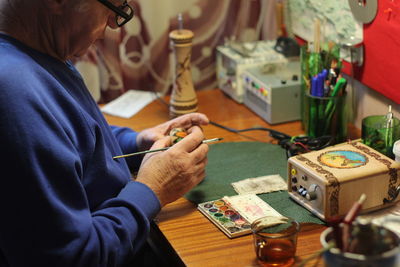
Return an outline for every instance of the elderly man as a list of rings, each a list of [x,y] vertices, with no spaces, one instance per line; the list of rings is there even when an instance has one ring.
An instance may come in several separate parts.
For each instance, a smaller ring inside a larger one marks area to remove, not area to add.
[[[208,146],[200,142],[205,138],[199,126],[208,124],[207,116],[198,113],[186,115],[138,133],[126,128],[109,127],[89,93],[80,75],[68,60],[73,57],[82,55],[92,43],[103,36],[106,27],[117,28],[132,18],[133,10],[127,3],[119,0],[0,0],[0,136],[1,158],[0,201],[1,205],[0,234],[0,266],[120,266],[131,262],[146,239],[149,229],[149,222],[164,205],[177,199],[197,184],[204,178],[207,159]],[[173,127],[185,127],[189,135],[167,151],[146,155],[141,162],[135,162],[133,158],[113,160],[113,156],[151,148],[154,149],[172,145],[166,135]],[[131,180],[131,169],[140,166],[135,181]]]

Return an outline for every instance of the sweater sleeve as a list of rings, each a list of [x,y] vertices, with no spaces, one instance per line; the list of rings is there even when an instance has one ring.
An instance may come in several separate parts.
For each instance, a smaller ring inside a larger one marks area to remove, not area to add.
[[[110,126],[112,131],[118,142],[120,146],[123,153],[123,154],[127,154],[137,152],[138,150],[136,140],[138,133],[129,128],[126,127]],[[126,161],[131,171],[133,172],[138,170],[142,160],[143,159],[143,155],[137,155],[139,156],[129,157],[125,158]]]
[[[14,153],[14,149],[21,151],[21,147],[8,146],[4,148],[9,158],[2,157],[2,172],[9,174],[2,177],[0,187],[0,197],[3,217],[0,221],[1,234],[0,238],[1,250],[8,262],[12,266],[73,266],[77,267],[100,266],[117,266],[132,257],[145,240],[149,230],[149,220],[153,218],[160,209],[158,199],[148,187],[138,182],[128,182],[119,193],[103,202],[94,210],[90,209],[87,193],[84,187],[85,180],[81,180],[84,167],[79,159],[79,152],[72,148],[73,146],[47,129],[41,128],[42,133],[37,137],[37,131],[25,132],[15,136],[14,142],[21,140],[21,135],[29,135],[34,138],[32,149],[28,148],[26,142],[21,142],[26,148],[24,153]]]
[[[0,221],[0,265],[13,266],[66,266],[83,267],[120,266],[132,257],[146,239],[149,229],[149,222],[160,209],[160,204],[155,194],[146,186],[138,182],[129,182],[129,174],[120,162],[112,160],[110,147],[105,144],[102,127],[88,127],[89,122],[80,118],[79,112],[66,112],[75,109],[74,102],[60,106],[42,96],[29,97],[24,102],[21,98],[27,98],[22,93],[8,96],[14,89],[11,84],[7,84],[6,90],[0,99],[0,112],[2,116],[0,123],[0,139],[2,150],[0,157],[0,165],[2,173],[0,181],[0,201],[2,217]],[[122,147],[134,149],[135,145],[123,146],[129,135],[135,140],[135,132],[127,135],[120,135]],[[32,86],[31,84],[21,84],[20,88]],[[33,91],[25,90],[25,95]],[[114,172],[106,173],[110,168]]]

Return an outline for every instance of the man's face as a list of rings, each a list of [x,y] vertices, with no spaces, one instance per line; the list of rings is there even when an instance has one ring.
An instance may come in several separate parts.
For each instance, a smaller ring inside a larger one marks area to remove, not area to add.
[[[89,47],[97,40],[103,38],[107,26],[113,28],[117,28],[115,21],[115,13],[96,0],[84,0],[86,1],[81,1],[73,8],[72,12],[73,14],[71,18],[71,27],[69,35],[69,40],[65,40],[70,44],[69,51],[70,51],[69,56],[80,56],[84,55]],[[117,6],[121,5],[124,1],[120,0],[110,0],[110,2]]]

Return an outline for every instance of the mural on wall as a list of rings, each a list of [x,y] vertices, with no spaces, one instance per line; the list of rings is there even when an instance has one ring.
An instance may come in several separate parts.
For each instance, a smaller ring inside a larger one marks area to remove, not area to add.
[[[305,40],[309,41],[313,40],[313,29],[314,21],[317,17],[322,23],[322,30],[325,40],[331,40],[338,43],[353,38],[359,39],[361,42],[363,37],[362,24],[355,20],[347,0],[326,1],[314,0],[287,0],[289,14],[291,18],[292,28],[293,33]]]

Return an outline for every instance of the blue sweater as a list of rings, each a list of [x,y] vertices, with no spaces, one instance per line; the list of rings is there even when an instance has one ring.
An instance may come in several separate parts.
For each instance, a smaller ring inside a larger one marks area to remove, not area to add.
[[[123,159],[113,161],[112,156],[136,151],[136,132],[126,128],[110,127],[105,120],[88,91],[80,75],[73,66],[41,53],[26,46],[11,37],[0,34],[0,173],[0,266],[121,266],[131,259],[146,239],[149,228],[149,222],[160,209],[160,204],[154,193],[145,185],[130,180],[129,164]]]

